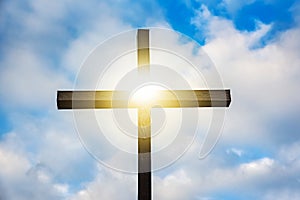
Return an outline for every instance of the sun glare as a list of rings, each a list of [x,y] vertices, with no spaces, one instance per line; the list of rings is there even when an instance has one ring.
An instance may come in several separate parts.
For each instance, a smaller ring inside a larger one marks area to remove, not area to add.
[[[151,106],[157,97],[157,91],[162,90],[163,88],[163,87],[155,85],[147,85],[137,89],[133,94],[131,98],[132,103],[133,103],[136,105],[143,107]]]

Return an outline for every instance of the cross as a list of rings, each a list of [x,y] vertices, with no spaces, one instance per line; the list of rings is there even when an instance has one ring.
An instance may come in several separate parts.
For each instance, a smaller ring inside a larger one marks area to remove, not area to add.
[[[138,99],[130,99],[130,91],[113,91],[104,90],[100,91],[57,91],[57,105],[58,109],[102,109],[125,108],[136,108],[138,112],[138,200],[151,200],[152,193],[151,190],[152,185],[151,168],[151,109],[157,105],[158,105],[164,108],[177,108],[200,107],[229,107],[231,100],[230,90],[159,90],[155,92],[155,98],[148,99],[142,98]],[[149,35],[149,29],[138,29],[137,36],[137,59],[139,73],[147,73],[150,69]]]

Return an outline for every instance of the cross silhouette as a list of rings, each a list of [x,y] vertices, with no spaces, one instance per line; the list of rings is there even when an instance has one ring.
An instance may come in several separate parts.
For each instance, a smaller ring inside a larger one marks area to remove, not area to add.
[[[150,96],[143,97],[143,93],[141,93],[142,96],[135,98],[131,96],[131,91],[110,91],[105,90],[101,91],[57,91],[57,105],[58,109],[102,109],[125,108],[136,108],[138,111],[138,200],[151,200],[152,193],[151,190],[152,185],[151,170],[151,108],[152,108],[158,105],[164,108],[176,108],[199,107],[229,107],[231,100],[230,90],[157,90],[155,93],[151,92]],[[137,36],[137,53],[139,73],[147,73],[150,69],[149,35],[149,29],[138,29]]]

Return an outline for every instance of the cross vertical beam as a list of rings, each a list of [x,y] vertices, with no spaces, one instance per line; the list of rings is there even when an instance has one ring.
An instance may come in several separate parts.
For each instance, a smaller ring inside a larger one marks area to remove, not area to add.
[[[149,41],[149,30],[147,29],[138,29],[137,36],[137,52],[138,68],[139,72],[149,72],[150,68],[149,63],[150,65],[150,60]]]
[[[203,107],[229,107],[231,100],[230,90],[163,90],[157,91],[156,97],[150,105],[144,105],[143,102],[128,101],[132,91],[112,91],[104,90],[100,91],[93,90],[89,91],[57,91],[57,109],[102,109],[125,108],[136,108],[138,113],[138,200],[151,200],[152,193],[151,160],[151,106],[158,105],[165,108],[180,108]],[[138,29],[137,38],[137,53],[138,69],[139,73],[143,73],[148,74],[150,71],[149,30]]]
[[[138,200],[151,200],[152,193],[151,190],[152,186],[151,167],[151,107],[144,106],[139,108],[138,109]],[[148,73],[150,70],[149,64],[150,64],[149,39],[149,30],[139,29],[137,35],[137,49],[138,71],[141,73]]]
[[[138,108],[138,200],[151,200],[151,188],[152,184],[151,177],[151,109],[146,107],[141,107],[143,108]]]

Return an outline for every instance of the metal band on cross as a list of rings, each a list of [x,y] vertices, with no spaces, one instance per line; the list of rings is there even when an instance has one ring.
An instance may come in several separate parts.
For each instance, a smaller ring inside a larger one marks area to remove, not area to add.
[[[164,108],[177,108],[200,107],[229,107],[231,100],[230,90],[158,90],[155,94],[155,98],[149,100],[139,101],[135,99],[130,99],[131,91],[110,91],[105,90],[101,91],[57,91],[57,105],[58,109],[102,109],[125,108],[136,108],[138,112],[138,200],[151,200],[152,193],[151,189],[152,185],[151,165],[151,109],[157,105]],[[139,73],[148,73],[150,69],[149,33],[149,30],[145,29],[139,29],[137,33],[137,58]]]

